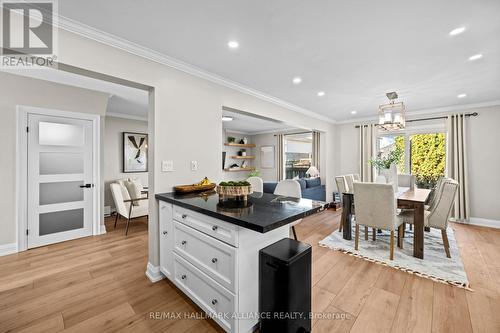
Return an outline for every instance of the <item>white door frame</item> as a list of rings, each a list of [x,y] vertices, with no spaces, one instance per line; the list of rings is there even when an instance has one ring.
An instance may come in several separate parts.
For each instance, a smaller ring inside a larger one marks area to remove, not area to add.
[[[100,147],[100,116],[96,114],[90,114],[43,108],[21,105],[16,105],[17,121],[16,158],[16,215],[17,252],[27,250],[27,206],[28,208],[27,191],[27,168],[28,142],[27,138],[28,114],[36,114],[41,115],[72,118],[83,119],[92,121],[93,133],[93,172],[92,181],[95,185],[93,188],[93,205],[94,207],[92,227],[92,235],[100,235],[101,202]]]

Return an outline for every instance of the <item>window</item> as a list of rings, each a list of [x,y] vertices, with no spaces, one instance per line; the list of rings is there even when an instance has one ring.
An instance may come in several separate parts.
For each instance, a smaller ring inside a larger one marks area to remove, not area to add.
[[[445,134],[441,132],[421,133],[410,133],[384,134],[380,135],[378,139],[378,156],[383,158],[387,157],[391,154],[398,158],[397,167],[398,173],[409,173],[415,175],[417,186],[424,188],[430,188],[434,187],[438,179],[445,175],[446,149],[446,141]]]
[[[292,179],[295,177],[304,178],[306,172],[311,165],[312,157],[312,133],[308,132],[309,133],[293,134],[284,136],[285,167],[285,179]]]

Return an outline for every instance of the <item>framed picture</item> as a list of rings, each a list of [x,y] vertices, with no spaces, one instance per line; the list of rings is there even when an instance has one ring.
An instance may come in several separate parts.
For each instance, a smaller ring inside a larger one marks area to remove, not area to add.
[[[148,170],[147,149],[148,151],[148,135],[144,133],[123,132],[123,172],[128,173],[147,172]]]
[[[271,169],[275,168],[275,147],[273,146],[261,146],[260,149],[260,160],[261,168],[266,169]]]

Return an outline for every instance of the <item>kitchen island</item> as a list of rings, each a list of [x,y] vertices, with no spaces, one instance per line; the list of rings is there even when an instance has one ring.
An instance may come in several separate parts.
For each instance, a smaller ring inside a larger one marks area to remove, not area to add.
[[[279,196],[257,192],[250,195],[245,202],[228,201],[220,202],[217,193],[184,195],[177,195],[173,193],[158,194],[154,197],[159,200],[160,240],[160,271],[223,328],[226,332],[252,332],[258,326],[258,294],[259,250],[289,235],[289,224],[300,219],[323,210],[327,206],[323,202]]]

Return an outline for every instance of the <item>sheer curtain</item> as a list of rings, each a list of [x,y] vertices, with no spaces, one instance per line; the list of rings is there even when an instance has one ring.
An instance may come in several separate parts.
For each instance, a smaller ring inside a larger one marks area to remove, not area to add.
[[[359,143],[359,165],[360,175],[361,181],[366,182],[373,182],[375,179],[374,169],[368,161],[376,156],[376,147],[377,125],[373,124],[361,124],[358,129]]]
[[[284,135],[282,134],[278,134],[277,136],[276,134],[277,142],[277,166],[276,164],[277,170],[277,180],[280,181],[284,179]]]
[[[320,169],[320,132],[314,131],[312,133],[312,166],[315,166],[319,171]]]
[[[448,134],[446,157],[447,176],[455,180],[459,183],[459,188],[457,192],[454,207],[451,215],[457,220],[469,220],[469,198],[467,158],[466,135],[466,117],[462,114],[456,114],[447,116],[447,136]]]

